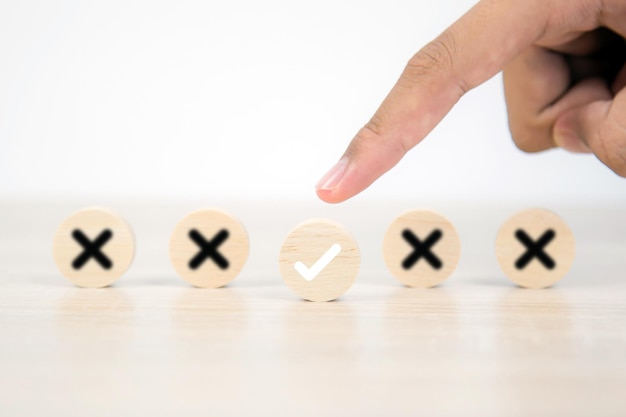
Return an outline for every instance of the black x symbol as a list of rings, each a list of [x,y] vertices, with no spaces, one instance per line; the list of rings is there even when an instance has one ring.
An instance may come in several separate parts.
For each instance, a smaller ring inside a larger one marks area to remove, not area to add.
[[[535,243],[524,230],[518,229],[515,234],[516,238],[528,249],[516,262],[515,265],[517,269],[522,270],[536,257],[547,269],[553,269],[556,265],[554,260],[544,252],[544,248],[555,238],[556,234],[552,229],[547,230]]]
[[[441,260],[437,256],[432,253],[431,248],[440,240],[443,235],[440,229],[434,230],[423,242],[413,233],[409,229],[405,229],[402,234],[402,236],[414,249],[412,253],[403,260],[402,267],[407,270],[413,267],[422,257],[435,269],[440,269],[443,265]]]
[[[78,229],[72,231],[72,237],[82,246],[83,252],[77,257],[73,261],[72,265],[74,269],[79,270],[92,258],[96,261],[105,269],[110,269],[113,265],[112,261],[103,253],[101,252],[101,248],[112,238],[113,234],[111,230],[107,229],[100,233],[94,241],[90,241],[84,233]]]
[[[220,268],[225,270],[229,267],[229,263],[227,259],[220,254],[217,249],[229,236],[229,232],[225,229],[220,230],[213,238],[211,241],[207,241],[202,234],[195,229],[193,229],[189,232],[189,236],[200,248],[200,252],[189,261],[189,267],[194,270],[200,267],[207,258],[211,258]]]

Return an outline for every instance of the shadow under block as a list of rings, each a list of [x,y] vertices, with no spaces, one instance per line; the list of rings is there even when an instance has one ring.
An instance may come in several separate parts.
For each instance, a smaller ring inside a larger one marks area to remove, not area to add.
[[[242,224],[232,216],[224,211],[213,209],[202,209],[193,212],[182,219],[176,226],[171,237],[169,249],[171,263],[180,277],[193,286],[204,288],[216,288],[224,286],[234,279],[241,271],[248,258],[249,250],[249,240],[246,230]]]
[[[453,225],[444,217],[432,211],[409,211],[396,218],[386,231],[383,242],[383,256],[388,269],[398,280],[409,287],[424,288],[434,287],[448,278],[455,270],[459,261],[461,250],[461,243],[457,232]]]
[[[78,286],[88,288],[97,288],[109,286],[123,275],[130,266],[133,260],[135,251],[135,242],[132,230],[124,219],[109,209],[101,208],[89,208],[78,211],[63,221],[57,230],[53,240],[53,257],[58,268],[63,275]]]
[[[550,287],[565,276],[572,266],[575,256],[575,240],[572,232],[568,226],[559,216],[552,212],[544,209],[530,209],[513,215],[501,228],[496,238],[496,255],[501,268],[510,279],[521,287],[538,289]]]
[[[332,221],[325,219],[310,219],[298,225],[292,229],[282,244],[279,257],[279,268],[286,285],[296,294],[309,301],[330,301],[336,299],[345,293],[355,282],[359,270],[360,260],[360,253],[356,242],[344,227]]]

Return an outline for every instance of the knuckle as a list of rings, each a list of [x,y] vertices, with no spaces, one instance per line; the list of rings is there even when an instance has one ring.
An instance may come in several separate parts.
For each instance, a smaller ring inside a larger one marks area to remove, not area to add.
[[[613,171],[619,176],[623,178],[626,178],[626,167],[623,163],[621,166],[616,168],[612,168]]]
[[[379,132],[380,127],[374,122],[370,121],[358,131],[355,137],[350,144],[346,152],[346,156],[353,158],[366,152],[381,136]]]
[[[609,168],[619,176],[626,179],[626,155],[622,154],[620,155],[610,156],[606,164]]]
[[[377,114],[358,131],[346,154],[350,157],[354,157],[374,151],[379,152],[383,150],[386,153],[400,157],[408,152],[412,146],[410,142],[407,138],[394,135],[390,135],[389,131],[384,128],[385,124],[383,115]]]
[[[425,76],[442,72],[448,72],[453,68],[454,58],[456,55],[456,42],[453,36],[448,33],[444,33],[437,38],[426,45],[410,59],[405,68],[405,75],[408,79],[413,81],[421,79]]]
[[[560,2],[541,2],[540,4],[543,8],[546,19],[542,34],[546,35],[550,28],[574,27],[579,28],[579,32],[589,32],[597,28],[597,21],[604,22],[603,17],[607,8],[606,5],[606,0],[590,0],[588,1],[581,1],[573,2],[566,8],[561,6]]]
[[[379,137],[383,135],[385,123],[385,116],[381,113],[381,109],[367,122],[363,129],[367,134],[367,136],[372,136]]]
[[[521,126],[510,122],[509,127],[514,143],[518,149],[526,153],[534,153],[546,150],[545,141],[541,140],[540,133],[535,129],[530,128],[527,126]]]
[[[522,151],[526,153],[535,153],[544,150],[537,146],[537,145],[530,136],[519,136],[514,138],[514,142],[517,148]]]

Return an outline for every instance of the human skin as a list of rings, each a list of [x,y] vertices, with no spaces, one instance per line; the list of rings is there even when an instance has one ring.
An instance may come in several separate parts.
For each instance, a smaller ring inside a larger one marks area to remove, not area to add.
[[[326,202],[339,203],[362,191],[395,165],[410,150],[424,139],[464,94],[502,71],[511,133],[516,145],[523,151],[536,152],[558,147],[574,152],[592,153],[618,175],[626,176],[626,32],[626,0],[483,0],[410,59],[399,79],[372,118],[356,135],[339,161],[316,185],[317,195]]]

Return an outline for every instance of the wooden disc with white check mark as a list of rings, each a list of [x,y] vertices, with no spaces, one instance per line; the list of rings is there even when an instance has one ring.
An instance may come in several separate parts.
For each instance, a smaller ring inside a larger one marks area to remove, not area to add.
[[[231,215],[223,211],[215,209],[202,209],[193,212],[186,216],[176,225],[170,240],[170,260],[178,274],[186,281],[195,287],[206,288],[217,288],[226,285],[239,274],[247,260],[249,251],[249,241],[247,233],[242,224]]]
[[[356,242],[345,228],[339,224],[327,219],[310,219],[299,224],[288,234],[281,247],[279,258],[279,266],[282,277],[288,287],[299,296],[310,301],[330,301],[336,299],[345,293],[355,282],[359,270],[360,260],[360,253]]]
[[[123,218],[109,209],[101,208],[87,208],[73,214],[62,222],[56,232],[53,242],[53,257],[58,268],[63,275],[78,286],[88,288],[99,288],[109,286],[123,275],[130,266],[134,258],[135,244],[133,233],[130,227]]]

